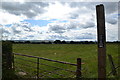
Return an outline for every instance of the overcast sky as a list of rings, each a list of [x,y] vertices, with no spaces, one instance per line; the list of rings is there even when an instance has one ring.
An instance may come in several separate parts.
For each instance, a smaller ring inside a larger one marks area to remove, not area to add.
[[[96,41],[97,39],[97,32],[96,13],[96,5],[100,4],[104,4],[105,8],[106,30],[107,41],[111,41],[118,40],[118,16],[120,16],[120,14],[118,14],[118,2],[61,2],[57,1],[49,2],[25,2],[22,0],[20,1],[22,2],[2,2],[1,5],[2,5],[0,9],[0,30],[2,30],[2,33],[3,39],[14,40],[58,40],[73,40],[86,41],[84,40],[92,41]]]

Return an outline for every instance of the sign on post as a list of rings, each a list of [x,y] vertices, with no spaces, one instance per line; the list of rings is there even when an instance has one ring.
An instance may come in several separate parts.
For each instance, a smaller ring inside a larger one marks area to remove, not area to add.
[[[104,78],[106,78],[106,41],[105,26],[105,20],[104,5],[102,4],[96,6],[97,21],[97,33],[98,47],[98,77],[99,79]]]

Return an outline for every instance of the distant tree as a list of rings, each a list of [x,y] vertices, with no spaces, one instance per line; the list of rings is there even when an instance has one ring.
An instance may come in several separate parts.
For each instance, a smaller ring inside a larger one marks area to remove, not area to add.
[[[24,42],[18,41],[20,42],[16,42],[19,44],[26,43]]]
[[[66,41],[62,41],[62,44],[66,44]]]
[[[91,41],[88,43],[92,44],[95,42]]]
[[[120,43],[120,41],[114,41],[111,43]]]
[[[74,41],[70,41],[70,44],[75,44],[75,42]]]
[[[90,42],[86,41],[83,43],[87,44]]]
[[[15,43],[15,41],[10,41],[11,43]]]
[[[53,43],[49,41],[48,44],[52,44]]]
[[[59,40],[55,40],[54,43],[57,44],[61,44],[61,41]]]
[[[41,44],[45,44],[45,42],[41,42]]]
[[[30,43],[30,41],[25,41],[25,43]]]

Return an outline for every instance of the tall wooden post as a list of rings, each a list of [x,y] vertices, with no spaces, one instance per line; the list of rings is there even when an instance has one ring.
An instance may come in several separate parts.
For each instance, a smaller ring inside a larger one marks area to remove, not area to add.
[[[97,33],[98,37],[97,35],[98,43],[98,78],[101,80],[102,77],[103,79],[104,80],[105,80],[106,76],[106,41],[105,26],[105,20],[104,5],[102,4],[96,6],[97,21]]]

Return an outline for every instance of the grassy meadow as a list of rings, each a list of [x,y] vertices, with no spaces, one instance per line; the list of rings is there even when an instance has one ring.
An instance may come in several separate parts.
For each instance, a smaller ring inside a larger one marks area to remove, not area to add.
[[[54,60],[64,61],[66,62],[75,63],[76,65],[76,60],[77,58],[81,58],[82,60],[82,76],[86,78],[97,78],[97,44],[13,44],[13,52],[18,53],[25,54],[29,55],[42,57]],[[26,59],[27,60],[36,61],[36,59],[31,58],[21,57],[16,55],[15,64],[18,67],[24,70],[25,71],[30,73],[29,76],[37,75],[33,73],[36,72],[36,68],[34,68],[30,67],[31,66],[36,67],[36,64],[35,64],[25,61],[16,58]],[[117,67],[118,59],[118,44],[107,44],[107,54],[111,54],[113,58],[115,64]],[[75,71],[76,71],[76,67],[62,64],[58,63],[50,62],[51,61],[40,60],[40,63],[44,63],[49,65],[54,66],[60,67],[65,69],[69,69]],[[41,65],[40,64],[40,68],[45,69],[47,69],[49,71],[60,73],[67,76],[71,77],[75,77],[76,76],[69,73],[70,72],[65,72],[61,70],[57,70],[53,68]],[[47,75],[58,78],[59,76],[55,74],[48,74],[41,70],[40,69],[40,73],[44,73],[44,75]],[[107,75],[111,70],[110,65],[107,57],[107,64],[106,70],[107,68]],[[29,67],[25,67],[21,65],[22,64],[28,65],[30,66]],[[17,64],[16,62],[21,63],[21,64]],[[113,76],[108,76],[111,77],[115,77]]]

